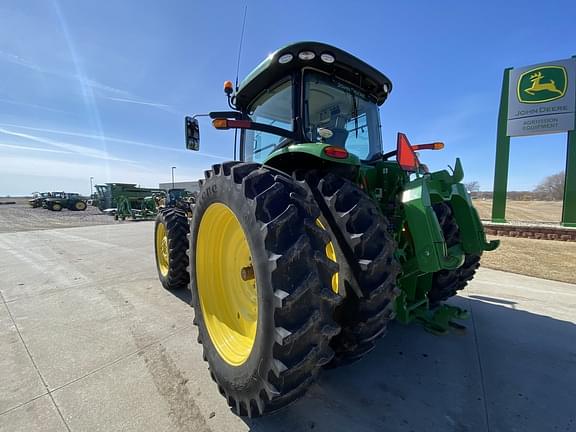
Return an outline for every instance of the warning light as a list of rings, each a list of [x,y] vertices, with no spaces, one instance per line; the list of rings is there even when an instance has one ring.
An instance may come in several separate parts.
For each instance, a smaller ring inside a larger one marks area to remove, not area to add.
[[[224,92],[228,95],[232,94],[233,90],[233,83],[230,81],[228,80],[224,82]]]
[[[344,148],[340,147],[333,146],[329,146],[324,148],[324,153],[328,156],[332,158],[340,159],[344,159],[348,158],[349,154]]]

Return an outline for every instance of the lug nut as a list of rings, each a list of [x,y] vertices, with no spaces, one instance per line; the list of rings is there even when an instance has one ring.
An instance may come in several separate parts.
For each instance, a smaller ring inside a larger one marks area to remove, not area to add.
[[[255,279],[254,269],[252,265],[244,267],[241,270],[241,277],[243,281],[247,281]]]

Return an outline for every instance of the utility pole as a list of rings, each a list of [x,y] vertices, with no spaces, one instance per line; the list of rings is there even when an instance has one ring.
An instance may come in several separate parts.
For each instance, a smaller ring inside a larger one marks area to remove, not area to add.
[[[174,185],[174,170],[177,168],[174,166],[171,167],[172,181],[172,188],[173,190],[175,186]]]

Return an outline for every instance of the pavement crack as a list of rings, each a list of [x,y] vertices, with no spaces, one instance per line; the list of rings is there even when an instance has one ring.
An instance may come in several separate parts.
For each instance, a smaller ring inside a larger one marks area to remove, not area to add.
[[[83,379],[118,363],[126,359],[139,354],[143,352],[147,349],[155,345],[159,344],[180,333],[185,330],[189,330],[194,326],[184,326],[186,327],[181,327],[177,330],[161,338],[141,347],[134,351],[124,355],[114,360],[109,362],[102,366],[92,370],[86,373],[81,376],[76,378],[61,385],[53,388],[50,392],[53,393],[62,389]]]
[[[27,345],[24,340],[19,328],[9,307],[3,295],[0,291],[0,297],[14,327],[17,333],[19,338],[22,343],[31,362],[34,368],[46,390],[48,395],[50,398],[62,421],[66,428],[69,432],[71,431],[69,426],[62,414],[61,410],[54,399],[48,386],[33,357]]]
[[[477,329],[474,318],[473,307],[471,300],[468,298],[469,307],[471,320],[473,329],[474,340],[474,344],[478,363],[479,368],[481,388],[483,401],[484,410],[487,432],[490,432],[490,422],[487,401],[487,394],[485,384],[484,373],[480,355],[479,344],[478,340]]]
[[[45,396],[49,394],[48,393],[47,391],[34,397],[27,401],[14,406],[2,412],[0,412],[0,416],[1,416],[33,402],[40,398]]]

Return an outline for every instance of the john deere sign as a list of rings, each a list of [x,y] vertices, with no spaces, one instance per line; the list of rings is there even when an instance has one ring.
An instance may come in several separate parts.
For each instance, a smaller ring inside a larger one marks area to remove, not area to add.
[[[575,128],[576,116],[575,104],[576,100],[576,58],[569,59],[524,67],[505,69],[502,86],[498,123],[492,216],[493,222],[505,222],[506,199],[510,145],[510,137],[562,132],[568,132],[564,197],[561,224],[576,227],[576,132]]]
[[[575,97],[574,87],[576,79],[576,59],[569,59],[550,63],[530,66],[511,70],[509,75],[507,136],[519,136],[568,131],[574,129]]]

